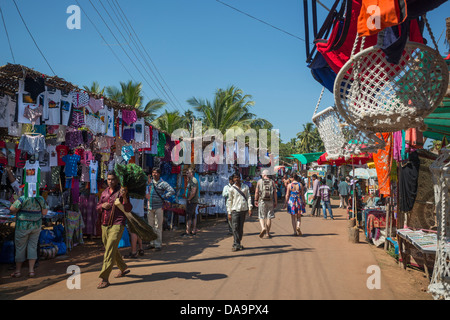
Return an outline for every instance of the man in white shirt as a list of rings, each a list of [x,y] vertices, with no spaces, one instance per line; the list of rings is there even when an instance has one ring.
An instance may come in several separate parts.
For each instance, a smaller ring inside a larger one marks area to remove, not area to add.
[[[250,192],[248,186],[242,183],[239,174],[234,174],[233,179],[234,184],[229,190],[229,195],[227,201],[227,207],[228,217],[231,221],[234,242],[232,247],[232,251],[244,250],[244,248],[241,244],[246,213],[248,213],[250,217],[252,213],[252,202]]]
[[[320,214],[320,194],[319,192],[320,182],[316,174],[313,174],[312,177],[313,191],[313,195],[314,199],[313,200],[311,212],[311,216],[319,216]]]

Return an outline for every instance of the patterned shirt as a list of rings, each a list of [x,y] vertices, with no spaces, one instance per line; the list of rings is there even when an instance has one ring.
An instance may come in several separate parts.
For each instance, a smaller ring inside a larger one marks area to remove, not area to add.
[[[19,209],[16,215],[16,228],[20,230],[27,230],[36,228],[40,228],[42,224],[42,209],[48,209],[47,204],[42,196],[38,196],[33,198],[29,197],[21,196],[13,203],[12,207]]]

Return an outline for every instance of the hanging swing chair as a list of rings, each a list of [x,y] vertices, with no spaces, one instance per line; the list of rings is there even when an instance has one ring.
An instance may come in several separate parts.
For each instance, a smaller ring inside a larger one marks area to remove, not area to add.
[[[351,57],[338,73],[334,85],[334,94],[336,107],[338,111],[348,123],[354,125],[357,129],[372,132],[392,132],[414,128],[425,129],[424,118],[434,111],[443,99],[448,85],[448,67],[438,51],[437,46],[428,23],[424,17],[427,26],[436,48],[435,50],[423,44],[414,42],[407,42],[397,65],[388,62],[382,48],[374,46],[363,50],[365,38],[356,37]],[[360,52],[354,55],[359,39],[361,39]]]
[[[374,134],[358,130],[352,125],[344,122],[346,121],[344,120],[337,111],[336,106],[329,107],[318,113],[316,113],[323,95],[324,90],[323,88],[313,116],[312,120],[318,129],[322,141],[323,141],[325,149],[328,155],[327,159],[333,160],[341,157],[348,158],[353,155],[370,152],[377,152],[377,150],[384,147],[385,142]]]

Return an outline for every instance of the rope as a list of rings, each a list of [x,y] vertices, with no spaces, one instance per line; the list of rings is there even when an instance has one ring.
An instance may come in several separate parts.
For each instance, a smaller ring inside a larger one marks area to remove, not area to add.
[[[322,98],[324,91],[325,87],[323,87],[320,95],[319,98],[318,102],[317,102],[315,110],[313,116],[316,114]]]
[[[430,25],[427,18],[426,19],[426,15],[423,15],[422,17],[425,23],[430,36],[435,47],[436,51],[440,51],[438,49],[438,45],[435,38]]]

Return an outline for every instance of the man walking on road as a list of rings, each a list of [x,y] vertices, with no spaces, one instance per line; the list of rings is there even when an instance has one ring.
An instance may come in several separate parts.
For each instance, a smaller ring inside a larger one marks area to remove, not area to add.
[[[232,229],[234,241],[232,248],[232,252],[233,251],[243,250],[244,248],[241,244],[243,236],[243,230],[245,219],[247,211],[250,217],[252,213],[252,207],[250,191],[247,185],[241,183],[239,174],[234,174],[233,179],[234,185],[230,188],[229,192],[229,196],[227,202],[227,210],[229,218],[232,224]]]
[[[225,204],[226,204],[229,195],[229,191],[233,184],[233,176],[230,176],[229,178],[229,182],[228,184],[224,186],[222,193],[223,198],[224,196]],[[229,230],[229,234],[232,234],[231,220],[229,219],[228,218],[228,214],[226,215],[227,219],[227,222]]]
[[[321,199],[323,212],[323,216],[325,220],[327,219],[327,215],[326,211],[328,208],[329,214],[331,219],[334,220],[333,214],[332,211],[330,199],[331,195],[331,188],[326,183],[322,183],[322,184],[319,188],[320,195]]]
[[[120,271],[115,277],[117,278],[125,276],[129,271],[127,266],[123,260],[118,248],[125,226],[127,218],[123,212],[115,205],[115,201],[118,199],[128,213],[132,210],[132,206],[129,200],[128,193],[126,189],[120,187],[118,178],[115,172],[112,171],[107,174],[107,180],[108,188],[103,191],[96,209],[101,213],[102,229],[102,240],[105,250],[102,269],[99,277],[103,280],[96,288],[100,289],[108,287],[110,284],[108,279],[114,265],[116,264]]]
[[[274,182],[269,177],[269,172],[266,168],[262,173],[262,178],[257,183],[255,193],[255,204],[258,208],[258,217],[260,222],[261,228],[260,238],[263,238],[265,234],[267,238],[271,238],[270,234],[271,222],[275,215],[274,210],[277,205],[277,190]]]
[[[313,200],[311,212],[311,216],[315,216],[315,211],[317,211],[317,216],[319,216],[320,212],[320,195],[319,191],[320,183],[316,174],[313,174],[312,176],[313,188]]]

